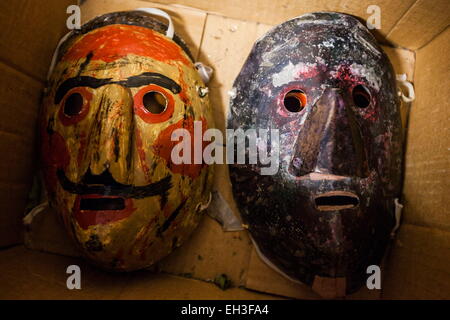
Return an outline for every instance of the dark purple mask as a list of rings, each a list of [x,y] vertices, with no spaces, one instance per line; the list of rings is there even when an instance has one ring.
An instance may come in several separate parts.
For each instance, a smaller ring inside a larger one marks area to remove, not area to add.
[[[230,165],[230,172],[234,195],[242,216],[260,253],[279,271],[288,277],[315,287],[322,279],[339,278],[345,293],[353,293],[367,282],[367,266],[380,264],[394,225],[394,199],[400,195],[402,149],[401,124],[394,72],[388,59],[369,31],[354,17],[337,13],[312,13],[288,21],[274,28],[257,41],[234,84],[235,95],[231,98],[228,127],[232,129],[278,129],[280,137],[280,167],[275,175],[260,175],[261,164]]]

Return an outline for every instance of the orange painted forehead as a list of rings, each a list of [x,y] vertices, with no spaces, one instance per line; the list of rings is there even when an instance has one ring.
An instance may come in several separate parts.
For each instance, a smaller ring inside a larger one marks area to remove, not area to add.
[[[187,65],[191,64],[182,48],[178,46],[175,42],[153,30],[144,27],[129,25],[109,25],[92,31],[82,36],[62,57],[62,61],[72,61],[87,57],[88,55],[92,56],[91,60],[100,60],[106,62],[111,62],[125,57],[130,54],[147,57],[163,62],[179,61]]]

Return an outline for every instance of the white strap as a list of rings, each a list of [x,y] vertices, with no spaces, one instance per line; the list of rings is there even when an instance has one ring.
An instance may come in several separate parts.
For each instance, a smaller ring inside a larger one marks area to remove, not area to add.
[[[195,67],[203,81],[206,85],[210,80],[211,78],[213,73],[213,69],[210,67],[200,62],[196,62],[195,65]]]
[[[56,64],[57,57],[59,53],[60,48],[63,42],[67,40],[71,34],[72,32],[73,31],[69,31],[65,36],[61,38],[55,50],[52,58],[51,63],[47,76],[47,80],[49,80],[54,68]]]
[[[24,225],[28,226],[32,224],[33,219],[41,212],[45,210],[49,207],[49,205],[48,201],[45,201],[32,209],[23,219],[23,221]]]
[[[162,17],[167,19],[169,23],[168,28],[166,32],[166,36],[171,39],[173,39],[174,33],[174,28],[172,20],[169,14],[168,15],[165,11],[155,8],[138,8],[137,11],[143,11],[156,16]]]
[[[196,212],[200,212],[206,210],[209,206],[211,202],[212,198],[212,194],[210,191],[209,197],[207,202],[203,204],[202,202],[201,204],[201,202],[197,204],[196,208]]]
[[[395,211],[395,225],[391,232],[391,238],[394,238],[398,229],[400,225],[401,218],[402,214],[403,206],[404,205],[400,204],[398,197],[394,199]]]
[[[408,92],[408,96],[405,96],[403,92],[400,89],[398,95],[401,96],[402,100],[407,103],[412,102],[414,99],[415,101],[415,93],[414,88],[411,82],[407,81],[407,79],[406,74],[397,74],[396,79],[399,83],[407,88]]]

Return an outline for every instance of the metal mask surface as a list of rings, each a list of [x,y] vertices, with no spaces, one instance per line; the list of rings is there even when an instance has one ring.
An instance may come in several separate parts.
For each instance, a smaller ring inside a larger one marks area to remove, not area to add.
[[[185,44],[176,34],[172,40],[164,35],[167,26],[143,12],[133,11],[107,14],[94,19],[72,34],[61,45],[45,96],[40,124],[41,159],[50,204],[57,209],[68,232],[88,258],[104,268],[115,270],[133,270],[147,267],[161,259],[186,240],[198,224],[203,204],[208,202],[213,178],[213,167],[203,164],[174,164],[171,158],[171,150],[178,142],[171,142],[171,133],[178,128],[194,131],[194,121],[201,121],[203,130],[214,125],[208,96],[200,93],[205,86],[194,66],[190,53]]]
[[[340,293],[352,293],[366,283],[368,265],[380,265],[394,222],[394,199],[400,192],[402,148],[399,102],[396,92],[395,76],[391,64],[369,31],[353,17],[337,13],[318,12],[301,16],[278,25],[257,41],[234,83],[234,95],[231,99],[228,127],[247,129],[253,128],[278,129],[280,137],[280,169],[275,175],[260,175],[261,165],[239,164],[229,166],[234,196],[244,221],[260,253],[272,266],[290,279],[307,284],[319,290],[323,280],[331,279]]]

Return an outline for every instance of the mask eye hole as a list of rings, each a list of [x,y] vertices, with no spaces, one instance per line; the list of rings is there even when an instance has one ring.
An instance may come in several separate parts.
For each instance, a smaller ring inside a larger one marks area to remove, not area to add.
[[[150,124],[165,122],[171,118],[174,112],[175,104],[174,96],[168,91],[154,84],[150,84],[137,92],[134,97],[134,108],[135,112],[141,119]]]
[[[75,116],[80,114],[83,108],[84,100],[83,102],[83,97],[80,93],[76,92],[71,94],[70,95],[64,102],[64,105],[63,110],[64,114],[70,117]]]
[[[366,87],[362,85],[358,85],[353,88],[352,95],[354,103],[357,107],[361,108],[365,108],[369,106],[371,102],[371,97],[370,92],[367,87]]]
[[[291,90],[286,94],[284,98],[283,103],[286,109],[291,112],[296,113],[302,111],[306,105],[307,101],[307,97],[305,93],[301,90]]]
[[[156,91],[150,91],[143,96],[143,105],[146,110],[153,114],[160,114],[164,112],[167,108],[168,102],[166,97],[162,94]]]
[[[92,98],[92,94],[90,90],[84,87],[78,87],[69,91],[63,99],[60,105],[60,108],[58,114],[59,119],[64,126],[72,125],[84,119],[89,112],[90,102]]]

